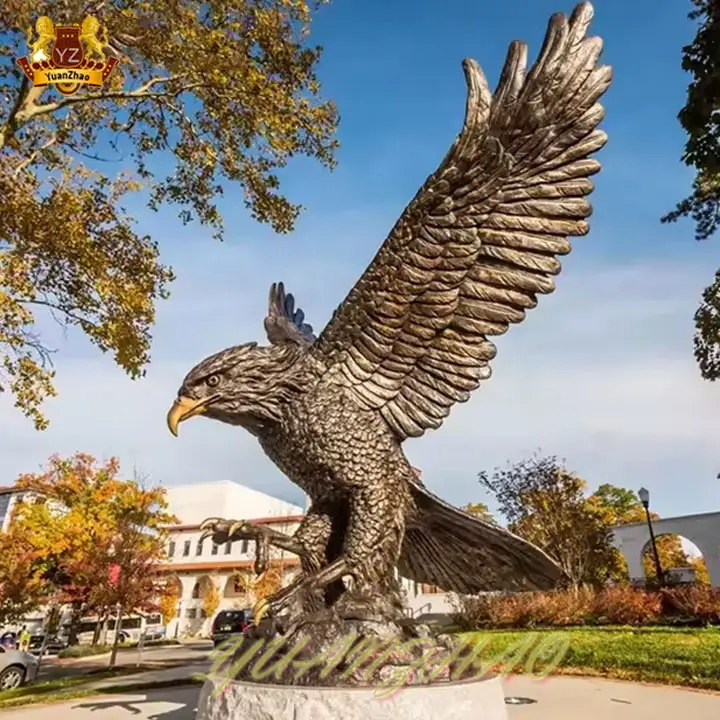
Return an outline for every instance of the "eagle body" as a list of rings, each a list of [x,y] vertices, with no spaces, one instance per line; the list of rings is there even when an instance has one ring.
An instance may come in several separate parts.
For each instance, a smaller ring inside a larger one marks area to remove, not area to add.
[[[302,577],[268,599],[275,611],[300,591],[325,592],[326,604],[342,595],[342,579],[349,575],[362,590],[378,595],[398,570],[406,578],[460,593],[554,588],[564,578],[562,570],[546,553],[496,524],[483,521],[443,501],[421,484],[403,452],[403,442],[440,428],[454,405],[465,401],[490,375],[496,349],[492,339],[524,320],[542,295],[552,292],[561,257],[571,251],[569,237],[587,234],[592,207],[587,199],[601,165],[592,157],[608,139],[598,126],[605,114],[599,100],[611,83],[611,68],[598,64],[602,40],[586,35],[593,15],[590,3],[581,3],[569,17],[553,15],[536,63],[527,69],[527,46],[512,42],[494,94],[475,61],[463,61],[469,95],[462,130],[442,162],[411,201],[370,264],[317,338],[282,283],[272,284],[264,326],[270,345],[247,344],[232,346],[200,362],[186,375],[167,420],[173,434],[182,420],[198,415],[239,426],[254,434],[269,457],[312,501],[307,513],[292,539],[275,535],[269,540],[300,555]],[[227,533],[249,532],[247,525],[233,524]]]

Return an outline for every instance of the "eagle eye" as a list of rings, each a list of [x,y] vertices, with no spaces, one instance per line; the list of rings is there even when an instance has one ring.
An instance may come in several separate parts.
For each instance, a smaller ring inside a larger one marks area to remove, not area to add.
[[[220,381],[220,379],[218,375],[214,374],[209,377],[206,382],[207,386],[212,388],[217,387]]]

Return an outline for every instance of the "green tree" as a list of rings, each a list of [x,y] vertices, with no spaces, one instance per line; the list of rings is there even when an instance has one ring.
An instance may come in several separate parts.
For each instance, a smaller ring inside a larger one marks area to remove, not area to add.
[[[540,547],[557,560],[572,583],[601,582],[596,571],[605,564],[610,545],[609,529],[585,498],[586,483],[579,476],[569,471],[556,456],[542,457],[537,454],[531,458],[503,468],[496,468],[492,474],[484,471],[479,474],[479,480],[484,489],[494,496],[510,530]]]
[[[698,240],[706,239],[716,232],[720,224],[720,55],[717,48],[720,41],[720,2],[716,0],[691,0],[693,8],[688,16],[697,22],[697,32],[692,42],[682,49],[682,68],[691,75],[686,102],[678,117],[687,137],[683,158],[684,162],[695,169],[696,175],[690,196],[678,203],[677,208],[662,218],[663,222],[673,222],[682,217],[691,217],[695,223],[695,233]],[[702,376],[710,381],[720,378],[720,269],[718,269],[713,282],[703,291],[701,304],[695,315],[694,351]]]
[[[105,0],[7,0],[0,5],[0,175],[0,389],[14,397],[16,406],[43,429],[48,423],[41,410],[43,399],[54,394],[50,353],[37,329],[39,314],[48,313],[64,325],[79,327],[100,350],[108,353],[133,378],[139,377],[148,362],[156,300],[167,297],[173,271],[160,262],[158,243],[138,230],[124,203],[128,194],[142,189],[152,210],[166,204],[177,205],[182,222],[198,221],[223,238],[223,223],[217,202],[225,190],[240,192],[252,217],[282,233],[292,230],[300,208],[281,195],[277,172],[295,155],[306,155],[333,167],[337,110],[321,98],[315,71],[321,48],[306,45],[313,10],[305,0],[211,0],[201,3],[171,0]],[[31,86],[13,59],[26,53],[27,30],[44,14],[56,24],[80,23],[87,12],[93,12],[108,31],[109,53],[121,60],[106,86],[65,97],[48,88]],[[132,168],[132,172],[113,174],[117,168]]]

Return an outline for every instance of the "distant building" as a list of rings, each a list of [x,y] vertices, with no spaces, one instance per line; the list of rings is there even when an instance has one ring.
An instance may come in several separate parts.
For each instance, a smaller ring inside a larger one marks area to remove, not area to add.
[[[178,596],[177,617],[169,623],[166,634],[170,637],[185,635],[208,635],[212,619],[206,616],[203,597],[212,584],[219,594],[218,611],[222,609],[251,607],[255,600],[251,585],[254,579],[255,543],[251,541],[238,541],[216,546],[209,537],[200,543],[200,524],[208,518],[238,519],[269,526],[290,536],[294,533],[309,506],[309,498],[304,498],[302,507],[230,481],[221,481],[166,487],[169,510],[180,522],[169,529],[166,559],[157,566],[166,583],[175,585]],[[445,602],[444,595],[434,587],[399,578],[412,611],[425,610]],[[299,560],[295,555],[272,548],[270,554],[272,565],[281,572],[283,585],[289,583],[299,568]],[[0,488],[0,531],[6,531],[15,504],[27,494],[11,486]],[[22,620],[33,630],[41,627],[45,609],[41,608]]]
[[[15,486],[0,486],[0,532],[4,532],[7,530],[12,513],[16,504],[26,493],[20,490]]]
[[[250,608],[255,600],[245,581],[254,578],[255,542],[244,541],[215,545],[210,537],[201,543],[200,523],[208,518],[238,519],[269,526],[286,534],[293,534],[302,520],[309,503],[306,497],[301,507],[230,481],[221,481],[166,488],[170,512],[181,521],[170,529],[167,560],[158,567],[170,583],[174,584],[179,594],[178,617],[168,625],[168,636],[191,634],[203,635],[209,633],[211,622],[203,607],[203,596],[212,583],[221,597],[218,609]],[[428,605],[429,595],[437,597],[440,592],[437,588],[400,578],[411,608],[419,609]],[[277,567],[282,567],[283,584],[287,584],[299,569],[299,559],[293,554],[271,549],[271,559]]]
[[[208,634],[212,620],[205,615],[203,597],[212,584],[221,598],[218,609],[247,608],[254,602],[252,591],[248,590],[247,581],[254,579],[255,543],[251,541],[238,541],[216,546],[210,537],[201,542],[201,522],[211,517],[244,520],[269,526],[286,534],[293,534],[304,515],[303,508],[231,481],[221,481],[166,488],[169,511],[181,521],[170,529],[167,560],[160,565],[159,569],[170,583],[174,584],[179,592],[178,617],[169,624],[167,631],[169,636],[189,634]],[[270,553],[272,564],[282,571],[282,581],[287,584],[299,567],[297,556],[272,549]]]

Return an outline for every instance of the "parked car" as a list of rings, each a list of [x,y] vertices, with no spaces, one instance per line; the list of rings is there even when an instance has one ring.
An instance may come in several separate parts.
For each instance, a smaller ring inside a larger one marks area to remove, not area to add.
[[[38,661],[32,654],[16,650],[9,650],[0,646],[0,692],[16,688],[35,680],[38,670]]]
[[[55,654],[68,647],[69,643],[69,638],[67,634],[58,633],[50,635],[45,646],[45,654]],[[44,633],[39,633],[31,636],[29,647],[29,651],[34,654],[39,654],[42,648],[44,637]]]
[[[215,647],[226,641],[229,637],[244,634],[250,625],[252,616],[250,609],[223,610],[218,613],[214,620],[212,625],[211,638]]]

